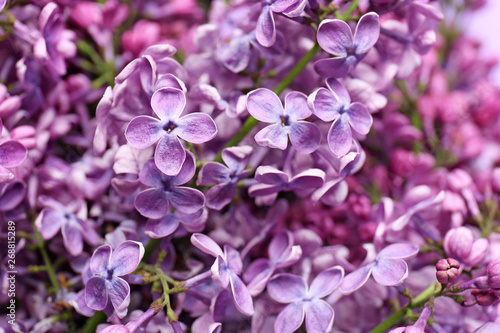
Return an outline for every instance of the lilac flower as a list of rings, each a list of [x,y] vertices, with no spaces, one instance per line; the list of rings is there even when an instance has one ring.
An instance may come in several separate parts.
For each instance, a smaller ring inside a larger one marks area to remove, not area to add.
[[[425,328],[429,319],[431,315],[431,311],[429,307],[427,305],[423,310],[418,319],[413,325],[406,327],[399,327],[392,330],[388,333],[425,333]]]
[[[285,107],[284,109],[279,98],[275,93],[268,89],[264,88],[260,88],[247,94],[247,108],[249,113],[259,121],[273,124],[264,128],[255,135],[255,140],[259,145],[284,150],[288,147],[288,135],[293,146],[298,151],[304,153],[310,153],[318,148],[321,138],[321,134],[319,129],[315,124],[304,121],[299,121],[307,118],[312,114],[308,106],[306,95],[298,92],[291,92],[285,98]]]
[[[403,259],[409,259],[415,257],[419,250],[416,246],[410,244],[398,243],[388,246],[378,253],[375,260],[368,264],[352,272],[345,277],[340,288],[343,294],[349,294],[359,289],[368,281],[371,274],[378,284],[385,286],[393,286],[400,285],[408,276],[408,267],[406,263]]]
[[[5,168],[15,167],[21,164],[25,159],[27,155],[27,150],[22,144],[14,140],[10,140],[0,144],[0,184],[12,181],[15,177],[13,173],[9,170]],[[0,118],[0,137],[3,130],[3,124]]]
[[[145,234],[152,238],[162,238],[172,234],[177,230],[180,224],[189,232],[200,232],[203,230],[208,217],[208,213],[207,209],[203,208],[192,214],[187,214],[183,213],[178,210],[172,214],[168,214],[159,219],[149,219],[146,224],[145,229]]]
[[[35,224],[43,239],[47,240],[52,238],[61,230],[64,245],[67,251],[73,256],[77,256],[81,254],[83,250],[83,239],[89,244],[94,246],[101,243],[101,238],[89,223],[85,221],[87,207],[80,200],[71,204],[64,205],[48,197],[42,197],[41,200],[45,207],[35,221]]]
[[[127,241],[119,245],[113,252],[109,245],[103,245],[96,249],[90,260],[90,269],[94,275],[87,281],[85,289],[85,300],[88,307],[94,310],[104,310],[108,305],[108,299],[116,312],[119,318],[123,318],[126,314],[130,300],[130,286],[121,276],[132,273],[138,266],[141,261],[144,254],[144,248],[141,243],[133,241]]]
[[[220,210],[225,206],[230,203],[233,198],[236,191],[237,182],[247,177],[251,170],[244,170],[252,151],[251,146],[242,146],[240,147],[232,147],[224,149],[222,153],[222,160],[226,163],[227,167],[219,163],[214,162],[210,162],[204,165],[200,171],[198,176],[197,185],[208,185],[217,184],[213,187],[206,193],[207,201],[207,207],[216,210]]]
[[[308,288],[304,279],[298,276],[290,274],[277,274],[268,284],[268,293],[271,298],[280,303],[288,304],[280,313],[277,318],[274,326],[275,332],[288,333],[294,332],[300,328],[305,317],[307,332],[327,332],[331,330],[334,318],[334,311],[330,305],[321,299],[327,296],[337,289],[341,283],[344,273],[343,267],[335,266],[319,273]]]
[[[344,86],[338,81],[334,79],[328,79],[326,82],[328,89],[321,88],[312,93],[309,97],[308,101],[315,115],[325,122],[333,121],[327,136],[328,144],[332,152],[339,156],[342,156],[348,153],[352,145],[353,139],[352,130],[362,135],[368,134],[373,121],[372,117],[364,105],[358,102],[351,103],[350,97]]]
[[[274,237],[270,242],[268,250],[269,259],[260,258],[252,262],[249,266],[244,275],[245,281],[249,282],[248,287],[249,291],[252,296],[256,296],[262,292],[275,271],[275,270],[291,266],[299,260],[302,254],[301,246],[293,245],[293,237],[290,231],[284,231]]]
[[[446,254],[450,257],[458,260],[471,267],[482,264],[488,253],[489,241],[485,238],[480,238],[474,241],[474,236],[471,230],[465,227],[460,227],[449,230],[446,234],[443,241],[443,246]]]
[[[341,20],[335,19],[322,21],[318,29],[317,40],[320,46],[329,53],[338,56],[337,58],[322,59],[315,62],[314,67],[319,74],[325,77],[341,78],[347,75],[368,53],[378,40],[380,31],[378,14],[371,12],[362,16],[359,21],[353,37],[351,29],[347,23]]]
[[[282,13],[290,17],[295,17],[300,15],[303,11],[307,3],[305,0],[262,0],[263,8],[257,22],[256,33],[257,40],[263,47],[270,47],[276,42],[276,30],[273,13]]]
[[[169,176],[162,173],[157,167],[152,159],[145,164],[139,175],[139,180],[145,185],[150,186],[150,188],[142,191],[135,197],[135,206],[142,215],[154,219],[158,219],[168,214],[171,210],[171,205],[182,213],[189,214],[193,214],[200,210],[205,204],[205,199],[203,194],[198,190],[188,187],[180,186],[186,183],[194,176],[196,168],[195,164],[194,155],[188,151],[185,160],[179,173],[175,176]]]
[[[41,35],[36,41],[34,45],[34,52],[35,58],[39,60],[46,65],[58,75],[62,75],[66,74],[65,58],[73,58],[76,54],[76,45],[73,43],[76,36],[74,32],[70,30],[65,30],[64,26],[58,6],[54,2],[49,2],[42,10],[40,14],[39,21]]]
[[[209,237],[202,234],[196,233],[191,236],[191,243],[196,247],[205,253],[217,258],[211,268],[212,278],[215,283],[225,289],[230,285],[235,305],[240,312],[249,316],[253,314],[254,310],[252,298],[247,288],[238,276],[241,274],[243,266],[239,253],[233,248],[227,245],[224,246],[224,251]]]
[[[8,91],[6,86],[0,83],[0,118],[6,118],[10,116],[15,112],[21,107],[21,97],[14,95],[9,96]],[[1,8],[0,11],[1,13]]]
[[[178,137],[192,143],[198,144],[206,142],[214,138],[217,133],[217,129],[215,123],[207,114],[199,113],[193,113],[180,117],[186,103],[186,98],[184,94],[181,90],[173,88],[164,88],[155,92],[151,99],[151,107],[160,120],[149,116],[139,116],[135,118],[128,124],[125,135],[130,144],[136,148],[140,149],[144,149],[159,141],[156,147],[154,159],[157,167],[164,173],[170,176],[173,176],[179,173],[186,157],[186,151],[182,145]]]
[[[274,195],[281,191],[301,191],[301,195],[308,195],[313,190],[322,186],[324,182],[325,175],[324,171],[317,169],[309,169],[291,177],[284,172],[270,166],[259,166],[256,171],[255,180],[260,184],[255,184],[249,187],[248,192],[251,197]]]

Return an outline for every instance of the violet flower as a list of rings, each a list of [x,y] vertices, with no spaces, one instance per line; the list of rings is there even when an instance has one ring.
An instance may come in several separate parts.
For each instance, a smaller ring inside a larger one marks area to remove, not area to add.
[[[222,158],[227,166],[216,162],[207,162],[202,168],[199,173],[197,181],[197,185],[209,185],[216,184],[206,193],[207,207],[216,210],[220,210],[231,202],[236,192],[237,183],[248,176],[251,171],[250,169],[244,169],[247,164],[253,149],[249,146],[240,146],[238,147],[232,147],[224,149],[222,153]]]
[[[130,299],[130,286],[121,276],[132,273],[138,266],[141,261],[144,254],[144,248],[141,243],[133,241],[127,241],[119,245],[113,252],[109,245],[105,245],[101,246],[95,250],[90,260],[90,269],[94,275],[87,281],[85,289],[85,300],[88,307],[94,310],[104,310],[110,302],[118,317],[122,318],[126,315]]]
[[[130,144],[134,147],[140,149],[144,149],[159,141],[156,147],[154,158],[156,166],[164,173],[170,176],[177,175],[181,170],[183,163],[186,158],[186,151],[180,142],[179,137],[189,142],[197,144],[206,142],[214,138],[217,133],[217,129],[214,121],[207,114],[201,113],[193,113],[180,117],[186,103],[186,99],[185,95],[181,90],[173,88],[164,88],[155,92],[151,99],[151,107],[159,119],[148,116],[140,116],[136,117],[128,124],[125,135]]]
[[[313,123],[301,120],[308,118],[312,113],[309,108],[306,95],[299,92],[290,92],[285,98],[285,106],[284,108],[278,96],[270,90],[265,88],[260,88],[247,94],[247,108],[249,113],[259,121],[273,124],[264,128],[255,135],[256,142],[260,145],[285,150],[288,144],[288,137],[296,150],[303,153],[310,153],[317,149],[321,140],[321,134],[319,128]]]
[[[10,140],[5,142],[0,145],[0,184],[12,181],[15,177],[13,173],[9,170],[5,168],[15,167],[20,165],[25,159],[27,155],[27,150],[22,144],[17,141]],[[0,137],[3,130],[3,124],[0,118]]]
[[[307,332],[327,332],[331,330],[334,318],[334,311],[328,303],[320,299],[329,295],[338,288],[341,283],[344,273],[343,267],[335,266],[319,273],[308,288],[304,279],[298,276],[290,274],[279,274],[270,281],[267,288],[270,297],[280,303],[289,304],[279,313],[274,326],[276,332],[284,333],[293,332],[300,328],[305,317]]]
[[[339,156],[347,154],[351,148],[353,140],[352,130],[362,135],[366,135],[370,130],[373,121],[372,117],[364,105],[358,102],[351,103],[351,99],[345,87],[338,81],[334,79],[328,79],[326,82],[328,89],[320,88],[310,95],[308,101],[315,115],[325,122],[332,122],[327,138],[328,144],[332,152]]]
[[[168,214],[159,219],[149,219],[146,224],[144,233],[152,238],[162,238],[173,234],[178,228],[180,224],[189,232],[202,232],[208,217],[208,213],[207,209],[203,208],[194,213],[188,214],[183,213],[178,210],[172,214]]]
[[[377,13],[371,12],[361,17],[356,28],[354,35],[346,22],[337,19],[329,20],[323,20],[318,29],[317,36],[318,44],[326,51],[331,54],[338,56],[336,58],[322,59],[315,62],[314,67],[319,74],[325,77],[341,78],[347,75],[368,53],[378,40],[380,32],[379,17]]]
[[[284,231],[272,238],[268,250],[269,259],[264,258],[260,258],[252,262],[248,267],[244,275],[245,281],[249,282],[248,289],[252,296],[256,296],[264,290],[269,280],[277,269],[285,268],[291,266],[299,260],[302,254],[302,248],[298,245],[293,245],[293,237],[290,231]]]
[[[137,194],[135,201],[135,207],[143,216],[154,219],[162,218],[170,212],[172,207],[181,212],[187,214],[193,214],[200,210],[205,204],[205,197],[201,191],[188,187],[181,186],[189,181],[195,174],[196,168],[194,156],[191,152],[187,151],[185,160],[179,173],[175,176],[168,176],[161,172],[152,159],[147,162],[142,169],[139,175],[140,182],[151,187]]]
[[[251,317],[254,311],[253,300],[247,288],[238,276],[242,273],[243,266],[240,255],[235,249],[228,245],[224,245],[224,253],[217,243],[207,236],[203,234],[196,233],[191,236],[191,243],[203,252],[217,258],[211,268],[212,280],[226,290],[230,284],[235,306],[240,312]]]
[[[378,284],[385,286],[396,286],[401,284],[408,276],[408,266],[403,259],[409,259],[415,257],[419,250],[416,246],[410,244],[400,243],[396,243],[388,246],[378,253],[375,260],[368,264],[352,272],[345,277],[340,288],[342,294],[349,294],[361,288],[368,280],[371,274]]]

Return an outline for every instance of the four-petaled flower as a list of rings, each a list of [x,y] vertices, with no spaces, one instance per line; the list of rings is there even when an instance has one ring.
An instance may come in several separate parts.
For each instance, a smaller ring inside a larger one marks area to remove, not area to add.
[[[309,97],[309,103],[315,115],[322,120],[326,122],[334,121],[333,122],[327,136],[327,142],[332,152],[339,156],[347,154],[351,148],[353,140],[352,130],[362,135],[366,135],[370,130],[373,121],[372,117],[364,105],[358,102],[351,103],[351,99],[345,87],[338,81],[334,79],[328,79],[326,82],[328,89],[320,88],[314,92]]]
[[[270,297],[280,303],[288,304],[280,313],[277,318],[274,327],[276,332],[284,333],[293,332],[300,328],[305,317],[307,332],[328,332],[332,328],[334,317],[334,311],[330,304],[320,299],[329,295],[338,288],[344,275],[344,270],[341,266],[336,266],[325,270],[318,274],[312,282],[309,288],[303,278],[292,274],[279,274],[272,279],[268,284],[267,289]]]
[[[347,23],[341,20],[336,19],[323,21],[318,28],[317,39],[319,45],[326,51],[331,54],[338,56],[336,58],[322,59],[315,62],[314,67],[319,74],[325,77],[341,78],[347,75],[367,54],[377,41],[380,35],[379,16],[373,11],[362,16],[359,21],[353,37],[351,29]]]
[[[179,173],[186,157],[186,152],[178,137],[191,143],[200,144],[209,141],[217,135],[217,129],[215,123],[209,115],[202,113],[193,113],[180,117],[181,114],[186,104],[186,98],[184,92],[175,88],[163,88],[156,91],[151,98],[151,107],[159,119],[149,116],[138,116],[131,120],[127,127],[125,134],[127,139],[132,146],[138,149],[144,149],[149,147],[158,141],[155,151],[154,160],[157,167],[164,173],[168,175],[173,176]]]
[[[247,94],[247,108],[249,113],[259,121],[273,124],[264,128],[254,136],[256,141],[259,145],[286,150],[288,143],[288,137],[296,150],[303,153],[310,153],[317,149],[321,140],[321,134],[319,128],[313,123],[301,120],[305,119],[313,113],[309,108],[306,95],[298,92],[291,92],[285,98],[285,109],[278,96],[273,92],[264,88],[260,88]]]
[[[171,212],[171,206],[182,213],[193,214],[200,210],[205,205],[205,197],[201,191],[188,187],[180,186],[186,183],[194,176],[196,168],[193,154],[187,150],[187,155],[180,171],[176,176],[170,176],[166,175],[159,170],[152,159],[145,164],[139,175],[139,179],[142,183],[151,187],[137,194],[135,201],[135,208],[144,216],[153,219],[159,219]]]
[[[11,181],[15,178],[14,174],[6,168],[15,167],[21,164],[25,159],[27,155],[27,149],[20,143],[16,141],[10,140],[5,142],[0,145],[0,184],[5,183]],[[3,125],[2,120],[0,118],[0,137],[2,133]]]
[[[130,285],[120,277],[132,273],[138,266],[142,259],[144,254],[144,248],[142,244],[134,241],[126,241],[121,244],[113,251],[109,245],[104,245],[97,248],[90,260],[90,269],[93,275],[86,283],[85,292],[85,301],[88,307],[94,310],[104,310],[108,305],[109,300],[118,317],[122,318],[126,315],[130,299]]]

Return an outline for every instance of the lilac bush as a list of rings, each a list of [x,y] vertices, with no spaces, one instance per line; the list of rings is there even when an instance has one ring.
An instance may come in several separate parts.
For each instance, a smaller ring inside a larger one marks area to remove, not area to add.
[[[0,1],[0,274],[1,332],[122,332],[126,333],[191,332],[310,332],[381,332],[475,333],[500,331],[500,88],[492,78],[498,60],[482,55],[481,43],[468,35],[468,18],[489,0],[264,0]]]

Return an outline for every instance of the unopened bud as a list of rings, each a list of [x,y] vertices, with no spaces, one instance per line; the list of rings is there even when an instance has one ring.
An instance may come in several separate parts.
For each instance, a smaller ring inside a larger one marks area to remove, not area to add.
[[[447,259],[442,259],[437,262],[436,267],[437,270],[436,275],[437,280],[442,284],[446,284],[450,283],[451,284],[455,283],[458,279],[460,275],[459,269],[461,264],[456,260],[452,258]]]

